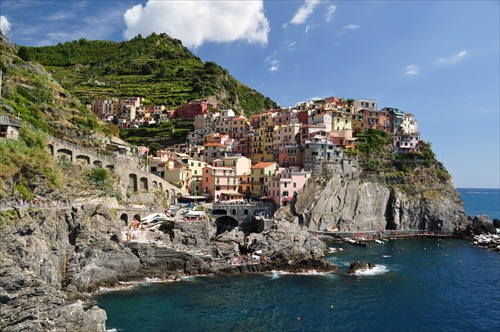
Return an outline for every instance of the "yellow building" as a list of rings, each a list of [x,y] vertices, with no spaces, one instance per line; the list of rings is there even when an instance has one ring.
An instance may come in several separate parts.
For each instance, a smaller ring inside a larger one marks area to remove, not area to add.
[[[266,182],[267,177],[271,177],[275,175],[275,173],[278,168],[277,162],[260,162],[251,167],[250,189],[253,196],[258,197],[262,196],[266,196],[268,192],[267,181]]]
[[[186,166],[190,169],[191,173],[191,185],[190,190],[189,192],[194,195],[203,191],[202,184],[202,170],[206,165],[207,167],[207,163],[199,160],[193,159],[188,159],[188,166]]]

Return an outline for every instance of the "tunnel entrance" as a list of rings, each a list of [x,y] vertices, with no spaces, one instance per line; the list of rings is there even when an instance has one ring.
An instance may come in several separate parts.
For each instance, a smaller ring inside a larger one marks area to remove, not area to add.
[[[237,227],[238,227],[238,221],[232,217],[228,216],[224,216],[217,218],[215,221],[217,226],[217,230],[216,235],[222,234],[223,233],[227,231],[229,232],[230,231]]]

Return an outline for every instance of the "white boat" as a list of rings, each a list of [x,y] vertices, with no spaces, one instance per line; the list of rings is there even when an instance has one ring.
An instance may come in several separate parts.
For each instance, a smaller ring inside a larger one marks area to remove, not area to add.
[[[155,214],[151,214],[141,219],[141,222],[145,224],[147,224],[160,221],[164,221],[168,220],[166,215],[163,213],[153,213]]]
[[[375,242],[382,244],[384,244],[384,242],[380,240],[376,239],[375,238]]]

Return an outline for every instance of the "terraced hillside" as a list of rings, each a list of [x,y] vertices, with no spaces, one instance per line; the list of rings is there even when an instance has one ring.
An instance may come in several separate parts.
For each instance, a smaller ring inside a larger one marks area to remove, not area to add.
[[[37,62],[45,66],[50,74],[75,97],[88,104],[94,98],[139,96],[145,98],[144,104],[149,105],[163,104],[168,108],[174,108],[187,101],[211,96],[215,96],[224,108],[231,108],[238,112],[244,111],[246,115],[278,107],[275,102],[236,80],[229,73],[214,62],[203,62],[182,45],[181,41],[170,37],[166,34],[152,34],[145,38],[138,36],[131,40],[122,42],[102,41],[88,41],[83,39],[54,46],[38,47],[20,47],[18,55],[25,60]]]

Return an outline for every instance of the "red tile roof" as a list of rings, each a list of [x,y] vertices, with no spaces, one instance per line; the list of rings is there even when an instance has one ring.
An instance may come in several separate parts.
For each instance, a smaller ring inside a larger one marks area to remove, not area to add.
[[[277,165],[276,162],[260,162],[250,168],[255,169],[257,169],[266,168],[273,165]]]

